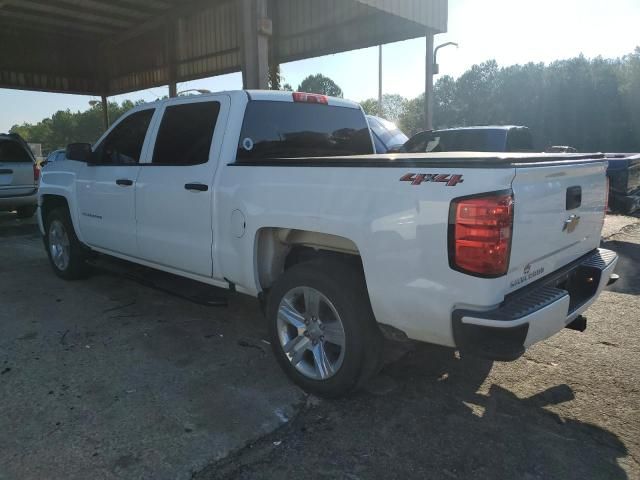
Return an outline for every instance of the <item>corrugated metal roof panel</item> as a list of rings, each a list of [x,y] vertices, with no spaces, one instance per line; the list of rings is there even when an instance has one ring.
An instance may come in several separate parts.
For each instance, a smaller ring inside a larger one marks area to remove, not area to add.
[[[448,5],[447,0],[356,0],[360,3],[366,4],[379,10],[399,16],[403,18],[417,22],[438,33],[442,33],[447,31],[448,14]]]
[[[242,2],[238,0],[151,0],[115,3],[105,0],[58,0],[19,2],[0,2],[0,87],[111,95],[164,85],[172,80],[183,81],[237,71],[242,68]],[[276,61],[285,62],[356,49],[423,36],[429,31],[433,33],[445,31],[447,24],[447,0],[271,0],[269,14],[273,20],[272,55]]]

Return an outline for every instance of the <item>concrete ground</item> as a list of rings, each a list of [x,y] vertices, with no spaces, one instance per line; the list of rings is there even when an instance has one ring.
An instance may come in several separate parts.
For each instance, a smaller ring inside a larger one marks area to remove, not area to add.
[[[261,341],[267,334],[256,300],[232,296],[228,309],[201,306],[113,276],[97,274],[86,281],[67,283],[52,275],[35,223],[18,221],[8,214],[0,214],[0,421],[0,479],[107,479],[111,478],[188,479],[195,472],[281,426],[295,414],[304,398],[301,392],[289,383],[273,359],[268,345]]]
[[[589,327],[586,333],[566,331],[530,349],[523,358],[510,364],[458,357],[452,350],[424,345],[390,345],[386,369],[364,391],[337,402],[306,397],[281,374],[265,342],[264,322],[254,300],[232,295],[228,308],[203,307],[112,275],[98,274],[83,282],[65,283],[51,273],[34,222],[22,222],[7,214],[0,214],[0,373],[0,480],[53,478],[252,479],[308,478],[381,479],[406,478],[640,479],[640,263],[640,222],[634,218],[612,217],[607,220],[607,247],[619,251],[622,280],[587,312]]]

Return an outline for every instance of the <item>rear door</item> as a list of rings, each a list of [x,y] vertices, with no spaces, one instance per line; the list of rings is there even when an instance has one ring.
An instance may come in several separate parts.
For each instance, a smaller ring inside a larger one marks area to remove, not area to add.
[[[18,141],[7,139],[5,140],[0,140],[0,197],[13,197],[29,195],[33,193],[37,186],[34,174],[34,161],[26,150]]]
[[[521,166],[516,168],[516,175],[512,185],[514,196],[514,225],[509,273],[509,290],[515,290],[556,270],[598,247],[604,220],[606,188],[606,162],[596,161],[585,161],[585,163],[570,163],[548,166],[541,165]]]
[[[137,256],[135,205],[135,186],[140,169],[140,161],[145,153],[145,143],[155,108],[147,108],[129,114],[119,121],[94,150],[98,163],[84,165],[77,178],[77,198],[79,225],[84,241],[89,245],[129,256]]]
[[[136,188],[137,237],[140,257],[154,263],[201,276],[212,276],[213,212],[213,179],[218,163],[229,110],[230,100],[226,95],[209,95],[205,97],[185,98],[165,106],[161,119],[156,126],[155,140],[148,162],[141,169]]]

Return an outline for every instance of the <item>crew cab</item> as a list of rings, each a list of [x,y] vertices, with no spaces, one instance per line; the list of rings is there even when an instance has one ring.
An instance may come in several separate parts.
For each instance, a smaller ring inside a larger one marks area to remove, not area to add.
[[[359,105],[345,100],[297,92],[235,91],[183,98],[175,98],[138,106],[121,117],[94,145],[71,144],[64,159],[45,166],[39,196],[39,223],[54,273],[65,279],[81,279],[87,272],[86,258],[97,254],[108,255],[256,297],[263,303],[275,356],[289,377],[305,390],[329,397],[345,394],[360,385],[379,370],[383,334],[452,347],[498,359],[515,359],[529,346],[567,327],[584,327],[582,315],[611,280],[617,260],[616,254],[599,248],[606,204],[605,162],[601,155],[504,154],[464,152],[376,155],[365,115]]]

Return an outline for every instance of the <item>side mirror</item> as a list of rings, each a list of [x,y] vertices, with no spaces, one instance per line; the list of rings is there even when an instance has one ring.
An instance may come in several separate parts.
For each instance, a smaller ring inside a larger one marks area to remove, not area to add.
[[[68,145],[67,144],[65,155],[67,159],[72,160],[80,161],[88,163],[92,163],[93,157],[93,153],[91,149],[91,144],[87,143],[73,143]]]

